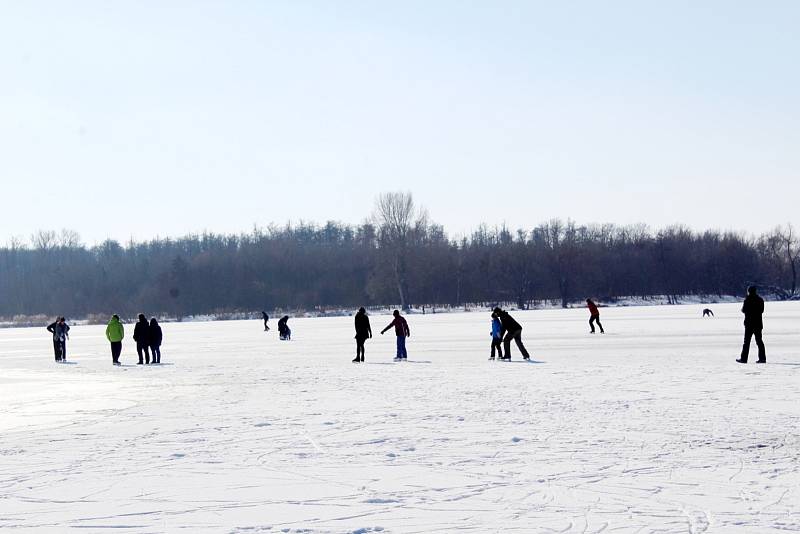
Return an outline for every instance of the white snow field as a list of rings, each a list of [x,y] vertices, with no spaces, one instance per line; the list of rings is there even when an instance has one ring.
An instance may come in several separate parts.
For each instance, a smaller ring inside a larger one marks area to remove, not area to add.
[[[768,365],[747,364],[737,364],[743,328],[738,304],[713,305],[716,318],[701,319],[702,305],[602,309],[606,335],[589,335],[586,309],[511,312],[524,326],[523,338],[536,363],[523,363],[514,348],[512,363],[488,362],[490,312],[410,316],[409,362],[393,364],[394,333],[378,334],[390,318],[371,317],[376,337],[367,342],[366,364],[354,364],[353,318],[292,319],[293,341],[278,342],[276,328],[265,334],[259,321],[164,324],[163,366],[138,366],[128,324],[121,368],[113,368],[102,326],[74,327],[68,349],[73,364],[54,364],[50,337],[44,328],[0,330],[0,529],[4,532],[133,532],[137,533],[382,532],[765,532],[800,528],[800,303],[767,303],[765,318]]]

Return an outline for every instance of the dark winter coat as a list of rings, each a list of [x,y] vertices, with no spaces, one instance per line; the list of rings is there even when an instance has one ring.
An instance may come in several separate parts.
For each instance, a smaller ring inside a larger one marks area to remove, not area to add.
[[[278,322],[278,327],[279,333],[283,335],[288,329],[288,324],[289,317],[287,316],[283,316]]]
[[[135,326],[133,337],[137,344],[146,345],[150,345],[150,327],[148,321],[144,320],[145,321],[138,321]]]
[[[745,314],[744,324],[745,326],[756,330],[763,329],[762,315],[764,311],[764,301],[758,294],[750,294],[745,298],[741,312]]]
[[[152,321],[149,327],[149,345],[159,347],[162,343],[163,335],[161,327],[157,323],[153,324]]]
[[[587,306],[590,312],[591,317],[592,316],[599,317],[599,311],[597,306],[593,301],[589,300],[587,302]]]
[[[397,337],[410,337],[410,329],[407,322],[405,318],[401,316],[396,316],[393,320],[383,331],[384,332],[388,330],[393,327],[395,328],[395,333]]]
[[[356,333],[355,338],[360,339],[366,339],[372,336],[371,329],[369,319],[366,313],[357,312],[354,321]]]
[[[522,326],[511,316],[505,311],[501,311],[498,315],[502,325],[504,333],[507,332],[515,332],[522,329]]]
[[[47,330],[52,333],[53,337],[53,341],[65,341],[67,335],[70,328],[66,323],[62,324],[58,322],[54,322],[47,326]]]

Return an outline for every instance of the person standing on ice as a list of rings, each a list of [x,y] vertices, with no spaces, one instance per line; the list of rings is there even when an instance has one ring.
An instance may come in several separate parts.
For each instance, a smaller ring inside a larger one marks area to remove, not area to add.
[[[356,358],[352,360],[354,363],[364,362],[365,347],[364,346],[365,340],[372,337],[371,326],[365,308],[361,307],[356,314],[354,320],[355,330],[356,332],[355,337],[357,348]]]
[[[505,356],[501,359],[510,361],[511,357],[511,341],[514,340],[524,360],[530,360],[529,354],[523,344],[521,338],[522,328],[520,324],[516,321],[506,312],[497,306],[493,311],[499,317],[502,327],[502,332],[505,351]]]
[[[498,359],[503,360],[502,343],[502,324],[497,314],[493,312],[491,315],[492,320],[491,331],[492,340],[491,345],[491,351],[490,360],[495,360],[495,351],[497,351]]]
[[[604,333],[604,330],[599,318],[600,316],[599,310],[597,306],[592,299],[587,299],[586,301],[590,314],[589,324],[590,326],[590,333],[593,334],[595,333],[594,322],[596,322],[599,328],[601,333]]]
[[[404,361],[407,359],[406,338],[410,336],[410,329],[405,318],[401,316],[399,310],[394,309],[393,314],[394,318],[391,323],[384,328],[381,332],[382,335],[388,330],[393,327],[395,328],[397,343],[397,355],[394,360],[397,361]]]
[[[108,324],[106,330],[106,336],[111,345],[112,361],[113,365],[120,365],[119,359],[122,348],[122,341],[124,338],[124,327],[121,322],[118,315],[114,314]]]
[[[278,322],[279,336],[281,340],[291,340],[291,330],[288,326],[289,315],[284,315]]]
[[[160,347],[162,343],[163,335],[162,330],[154,316],[150,321],[149,326],[149,341],[153,364],[160,364],[161,356]]]
[[[262,311],[263,320],[264,324],[264,331],[269,331],[270,329],[268,325],[269,316],[268,315],[265,311]]]
[[[763,322],[762,317],[764,310],[764,301],[757,293],[757,289],[754,285],[748,288],[748,294],[744,301],[741,311],[745,315],[744,324],[745,330],[743,346],[740,359],[735,360],[739,363],[747,363],[750,347],[751,339],[754,335],[758,349],[758,359],[756,363],[766,363],[765,346],[762,339]]]
[[[68,332],[70,328],[66,323],[64,317],[57,317],[56,321],[52,323],[46,328],[52,335],[54,348],[55,362],[66,361],[66,339],[68,339]]]
[[[150,360],[149,348],[150,342],[149,335],[150,331],[149,324],[144,314],[140,313],[138,316],[138,321],[135,326],[133,337],[136,344],[136,348],[138,356],[138,365],[149,364]]]

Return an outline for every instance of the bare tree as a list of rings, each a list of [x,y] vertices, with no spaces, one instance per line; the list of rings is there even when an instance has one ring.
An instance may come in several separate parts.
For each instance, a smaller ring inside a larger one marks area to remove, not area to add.
[[[427,212],[423,209],[416,207],[411,192],[388,192],[380,195],[377,199],[373,217],[380,231],[382,245],[389,253],[388,259],[391,264],[394,284],[397,289],[401,307],[405,310],[409,305],[408,295],[407,256],[409,248],[411,235],[414,230],[426,227],[428,219]]]
[[[797,284],[798,270],[800,267],[800,243],[792,225],[788,223],[785,227],[779,226],[771,233],[766,236],[766,241],[773,257],[780,267],[780,271],[786,270],[789,281],[789,296],[792,297],[796,295],[797,291]]]
[[[39,230],[31,236],[31,241],[34,248],[38,250],[45,251],[53,249],[57,246],[57,236],[55,231],[49,230]]]

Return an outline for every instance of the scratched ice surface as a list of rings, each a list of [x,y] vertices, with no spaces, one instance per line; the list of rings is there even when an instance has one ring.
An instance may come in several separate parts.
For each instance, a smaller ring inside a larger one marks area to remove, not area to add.
[[[742,329],[738,305],[714,305],[714,319],[701,319],[701,305],[602,309],[606,335],[589,335],[586,310],[513,312],[524,327],[523,338],[535,361],[523,364],[514,350],[512,363],[489,362],[489,313],[410,315],[409,362],[394,364],[392,332],[367,341],[366,364],[355,365],[352,318],[292,319],[293,341],[281,342],[258,321],[164,324],[163,366],[137,367],[132,342],[125,341],[121,368],[112,367],[102,327],[74,327],[68,347],[73,364],[55,365],[45,328],[0,330],[0,530],[15,532],[257,533],[262,532],[760,532],[800,528],[800,303],[767,303],[765,338],[769,364],[736,365]],[[371,317],[376,334],[389,318]]]

